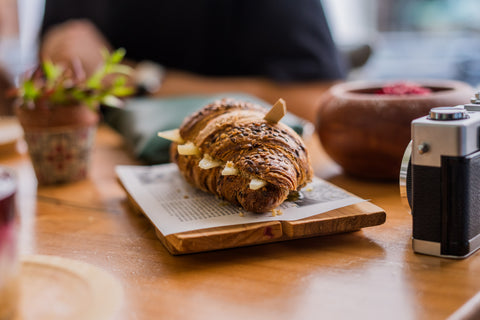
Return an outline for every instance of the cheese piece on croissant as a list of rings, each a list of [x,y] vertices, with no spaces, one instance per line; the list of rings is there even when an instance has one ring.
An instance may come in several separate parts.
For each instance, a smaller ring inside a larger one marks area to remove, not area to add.
[[[313,171],[311,167],[308,153],[301,138],[289,126],[264,119],[267,110],[256,104],[225,99],[206,106],[184,120],[179,130],[181,138],[185,143],[181,145],[174,142],[171,148],[171,158],[178,166],[180,171],[188,182],[198,188],[216,195],[249,211],[258,212],[265,212],[277,207],[285,200],[291,191],[297,191],[312,179]],[[197,147],[199,153],[181,152],[185,145]]]
[[[221,173],[223,175],[237,175],[239,174],[238,170],[234,167],[233,162],[229,161],[225,164],[225,165]]]
[[[172,129],[174,130],[170,130],[161,132],[158,133],[158,136],[163,138],[169,140],[182,144],[184,143],[184,141],[181,137],[179,131],[179,129]]]

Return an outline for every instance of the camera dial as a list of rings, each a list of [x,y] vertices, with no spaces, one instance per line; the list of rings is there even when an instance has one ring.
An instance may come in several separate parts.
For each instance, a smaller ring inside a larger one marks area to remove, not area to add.
[[[460,120],[469,118],[468,113],[467,115],[467,110],[464,109],[463,106],[459,106],[455,107],[439,107],[433,108],[430,110],[428,118],[431,120],[438,120],[442,121],[455,120]]]
[[[477,91],[474,96],[474,97],[471,98],[470,101],[472,104],[480,104],[480,91]]]

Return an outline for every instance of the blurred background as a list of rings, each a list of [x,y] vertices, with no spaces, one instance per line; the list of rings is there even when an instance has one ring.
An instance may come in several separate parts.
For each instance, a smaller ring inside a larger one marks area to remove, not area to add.
[[[320,0],[323,4],[334,39],[351,64],[350,79],[421,79],[432,78],[455,79],[465,81],[474,86],[480,85],[480,20],[477,13],[480,12],[480,1],[473,0]],[[0,0],[0,60],[14,77],[36,64],[36,54],[37,36],[43,13],[43,0]]]
[[[480,84],[480,21],[476,14],[480,9],[480,1],[475,0],[322,0],[331,28],[333,36],[340,48],[345,49],[356,47],[367,46],[371,48],[371,54],[365,64],[358,68],[354,68],[350,74],[350,78],[383,79],[420,79],[433,78],[462,80],[476,87]]]
[[[0,63],[10,74],[14,78],[18,77],[22,72],[33,67],[37,60],[37,40],[39,28],[42,20],[44,3],[44,0],[0,0]]]
[[[413,79],[438,78],[462,80],[476,87],[480,84],[480,21],[477,17],[480,7],[480,0],[404,0],[400,1],[388,0],[322,0],[327,13],[334,37],[340,47],[367,45],[371,47],[371,55],[363,67],[352,71],[350,77],[355,78],[382,79]]]

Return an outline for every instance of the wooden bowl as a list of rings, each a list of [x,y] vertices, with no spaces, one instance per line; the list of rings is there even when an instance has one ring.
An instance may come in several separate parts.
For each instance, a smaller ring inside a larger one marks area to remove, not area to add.
[[[416,81],[414,84],[432,90],[429,94],[419,95],[415,94],[403,95],[395,95],[377,94],[378,90],[394,83],[369,81],[347,82],[333,86],[323,97],[317,116],[316,129],[324,148],[328,155],[342,167],[346,173],[360,178],[383,179],[398,179],[402,156],[411,138],[411,121],[419,117],[427,115],[431,107],[450,106],[468,103],[470,99],[474,94],[474,89],[467,84],[459,81],[441,80],[429,80],[427,81]]]

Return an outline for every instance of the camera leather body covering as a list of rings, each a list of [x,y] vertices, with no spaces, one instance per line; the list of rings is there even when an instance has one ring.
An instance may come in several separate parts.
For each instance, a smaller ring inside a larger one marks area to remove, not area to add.
[[[445,226],[442,232],[442,254],[451,255],[468,255],[470,251],[477,248],[471,247],[470,240],[475,238],[480,232],[480,152],[476,152],[464,157],[445,157],[442,160],[442,188],[443,192],[442,211],[442,225]]]
[[[415,188],[412,193],[412,199],[411,203],[413,206],[412,210],[413,228],[413,238],[423,240],[436,242],[440,243],[441,239],[442,224],[442,220],[440,215],[442,199],[441,178],[441,168],[422,166],[413,166],[412,171],[412,183]]]
[[[435,108],[431,110],[430,115],[412,121],[412,132],[411,155],[406,186],[413,217],[413,248],[416,252],[443,257],[462,258],[468,256],[480,248],[480,158],[479,143],[480,113],[474,105],[463,106]]]
[[[413,237],[418,249],[418,240],[434,242],[440,244],[440,256],[456,256],[461,257],[466,256],[476,249],[475,244],[470,242],[480,233],[480,199],[479,195],[480,177],[480,151],[464,157],[442,157],[442,168],[423,166],[413,166],[412,182],[415,187],[412,193]],[[429,251],[424,253],[433,253]]]

